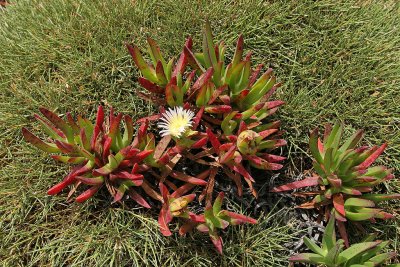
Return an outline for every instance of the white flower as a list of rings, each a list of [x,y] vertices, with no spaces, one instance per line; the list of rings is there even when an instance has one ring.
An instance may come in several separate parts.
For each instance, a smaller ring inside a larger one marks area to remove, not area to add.
[[[158,122],[158,127],[162,129],[160,133],[162,137],[169,135],[179,138],[188,128],[192,126],[192,120],[195,115],[192,111],[188,110],[184,110],[183,107],[174,107],[173,109],[169,108],[162,116],[159,123]]]

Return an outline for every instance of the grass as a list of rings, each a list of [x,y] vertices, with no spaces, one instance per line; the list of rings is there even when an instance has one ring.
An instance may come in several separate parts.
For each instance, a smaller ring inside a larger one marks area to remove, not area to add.
[[[4,266],[100,266],[104,265],[115,266],[286,266],[289,252],[283,244],[295,241],[298,235],[296,228],[284,225],[288,220],[276,220],[284,216],[285,210],[274,216],[261,217],[259,225],[238,227],[224,234],[225,256],[220,258],[213,250],[207,238],[202,236],[164,238],[158,231],[154,217],[127,204],[120,206],[109,206],[106,197],[100,197],[83,205],[65,202],[65,193],[55,197],[47,197],[45,191],[66,173],[66,169],[55,164],[43,154],[22,141],[20,130],[22,126],[36,127],[32,115],[42,105],[62,113],[69,111],[84,113],[93,118],[95,107],[100,103],[113,106],[119,111],[139,117],[150,112],[153,108],[135,95],[137,72],[123,44],[133,39],[143,47],[146,35],[150,35],[158,41],[167,56],[177,55],[187,35],[193,36],[196,48],[200,48],[200,28],[207,17],[212,23],[216,40],[224,39],[232,51],[234,42],[240,32],[244,33],[246,48],[253,50],[255,62],[264,62],[274,68],[284,85],[277,95],[288,103],[277,116],[282,120],[289,146],[285,153],[289,155],[288,164],[294,172],[300,173],[304,167],[296,160],[306,155],[305,144],[310,129],[338,119],[346,122],[348,133],[362,127],[366,132],[366,143],[380,144],[385,140],[390,144],[382,161],[395,169],[395,174],[400,175],[400,23],[400,4],[395,1],[263,1],[259,0],[237,1],[143,1],[21,0],[0,12],[0,238],[0,259]],[[396,219],[389,222],[369,226],[393,241],[392,248],[399,250],[400,220]],[[400,192],[400,184],[396,180],[381,190]],[[399,202],[392,202],[391,209],[399,211]]]

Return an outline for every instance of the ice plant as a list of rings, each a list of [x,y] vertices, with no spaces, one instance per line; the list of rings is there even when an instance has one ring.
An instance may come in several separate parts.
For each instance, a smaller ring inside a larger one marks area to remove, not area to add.
[[[236,213],[221,209],[224,197],[224,193],[221,191],[215,200],[214,205],[208,204],[203,215],[196,215],[192,213],[189,213],[189,220],[187,220],[186,224],[182,225],[179,231],[181,235],[185,235],[189,231],[195,228],[199,231],[204,233],[208,233],[210,237],[212,242],[219,253],[222,254],[222,245],[223,247],[222,238],[218,234],[218,229],[224,229],[230,225],[237,225],[246,223],[255,224],[258,222],[255,219]]]
[[[64,119],[48,111],[42,112],[47,120],[37,117],[51,138],[48,142],[42,141],[24,128],[23,132],[25,139],[43,150],[58,155],[51,155],[57,160],[78,165],[64,180],[48,191],[53,195],[70,186],[71,194],[86,184],[90,188],[78,197],[76,201],[84,201],[105,185],[116,201],[120,201],[126,193],[143,207],[151,207],[140,192],[162,203],[158,221],[163,235],[170,235],[169,223],[175,218],[188,222],[181,230],[181,234],[189,225],[196,226],[200,231],[208,232],[218,251],[222,252],[222,240],[217,233],[217,229],[224,229],[228,224],[251,223],[257,222],[243,215],[221,210],[222,194],[217,197],[216,202],[212,205],[216,180],[228,177],[233,180],[238,189],[238,194],[242,195],[242,178],[246,181],[253,195],[257,197],[251,172],[252,168],[274,171],[282,168],[283,157],[270,154],[272,150],[285,145],[286,141],[281,138],[280,121],[267,121],[284,102],[270,99],[280,85],[269,68],[261,76],[262,64],[252,69],[250,52],[243,58],[243,36],[239,37],[233,60],[225,65],[225,47],[223,43],[214,46],[210,26],[207,22],[204,33],[202,54],[192,51],[192,39],[188,38],[178,60],[164,58],[154,40],[148,37],[148,63],[136,45],[126,45],[141,74],[137,81],[146,89],[146,93],[136,92],[142,97],[155,103],[159,108],[159,113],[139,119],[136,123],[139,127],[134,137],[132,120],[129,116],[115,115],[111,109],[109,117],[105,117],[102,107],[99,108],[95,125],[80,117],[75,121],[70,114]],[[188,204],[194,200],[199,188],[201,192],[198,196],[199,203],[206,199],[204,215],[197,215],[190,211]],[[158,126],[159,131],[148,131],[152,123]],[[196,168],[188,168],[184,164],[196,165]],[[119,129],[123,118],[124,130]]]
[[[292,256],[289,260],[292,262],[301,262],[314,264],[320,266],[334,267],[379,266],[392,258],[396,257],[397,253],[393,252],[380,252],[389,245],[389,241],[382,241],[380,240],[374,241],[375,235],[371,235],[366,238],[360,243],[352,244],[349,248],[345,249],[344,243],[343,239],[336,240],[336,236],[334,222],[334,217],[332,216],[325,230],[322,241],[322,247],[320,247],[314,242],[305,236],[303,240],[306,245],[313,253],[303,253]]]
[[[400,198],[400,194],[380,194],[372,193],[373,188],[377,185],[394,178],[390,170],[383,166],[371,166],[388,145],[386,143],[380,146],[374,146],[370,148],[366,146],[357,147],[364,133],[360,130],[355,133],[346,141],[341,144],[341,140],[343,129],[343,125],[338,123],[332,127],[329,125],[326,126],[323,141],[318,136],[318,128],[311,132],[309,143],[310,150],[313,157],[313,164],[316,175],[303,180],[276,187],[271,191],[279,192],[306,187],[316,186],[315,190],[310,190],[305,194],[315,196],[312,200],[301,205],[300,208],[325,208],[328,214],[332,208],[334,217],[338,220],[339,229],[343,237],[347,243],[346,231],[342,223],[348,220],[354,221],[370,220],[374,222],[375,218],[386,219],[394,217],[380,208],[376,207],[379,202],[387,200]]]
[[[142,185],[144,181],[142,161],[153,151],[149,150],[139,150],[135,145],[134,137],[133,122],[130,116],[120,114],[116,115],[111,108],[109,116],[105,116],[102,105],[99,106],[95,125],[80,116],[75,121],[69,112],[66,116],[66,120],[47,109],[39,108],[45,119],[35,113],[35,117],[49,136],[49,140],[43,141],[26,129],[21,129],[25,140],[41,150],[52,154],[51,158],[64,163],[76,165],[68,175],[62,181],[48,190],[49,195],[57,194],[67,187],[72,186],[69,196],[73,194],[82,184],[90,187],[76,198],[76,202],[83,202],[95,194],[102,186],[106,186],[108,190],[114,198],[114,201],[119,201],[126,192],[136,201],[145,207],[149,207],[146,201],[136,193],[134,188]],[[120,129],[120,124],[123,119],[124,125],[124,133]]]
[[[192,109],[203,109],[202,123],[212,127],[219,127],[224,124],[223,130],[225,134],[230,134],[239,124],[242,119],[248,123],[263,120],[277,111],[278,107],[285,103],[279,100],[268,101],[279,86],[271,68],[260,76],[263,66],[259,65],[253,70],[251,66],[251,52],[243,58],[244,48],[243,39],[240,35],[232,62],[227,65],[225,63],[225,47],[223,42],[214,47],[210,24],[206,22],[203,38],[203,53],[192,52],[192,41],[189,37],[184,46],[184,50],[181,54],[174,70],[172,72],[173,59],[168,63],[164,60],[157,45],[152,39],[148,39],[149,47],[149,53],[152,63],[147,65],[137,46],[127,45],[128,49],[136,65],[140,70],[143,76],[138,79],[139,83],[148,90],[149,94],[138,93],[144,98],[150,100],[158,105],[173,107],[188,103]],[[187,64],[194,70],[187,72]]]
[[[161,128],[160,135],[164,137],[169,135],[176,138],[180,138],[188,130],[189,130],[192,125],[193,121],[192,120],[195,115],[193,111],[183,109],[183,107],[173,107],[175,108],[170,108],[163,113],[159,123],[158,122],[158,127]]]

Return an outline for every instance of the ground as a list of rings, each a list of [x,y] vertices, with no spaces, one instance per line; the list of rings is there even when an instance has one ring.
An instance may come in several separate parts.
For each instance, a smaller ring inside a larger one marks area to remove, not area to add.
[[[105,194],[83,204],[66,203],[66,192],[52,198],[46,195],[47,189],[61,179],[68,170],[22,140],[20,127],[27,126],[37,132],[38,124],[34,123],[33,116],[40,106],[45,106],[61,114],[66,112],[83,113],[93,119],[97,104],[110,105],[119,111],[138,117],[153,111],[151,105],[139,99],[136,95],[138,73],[123,44],[133,40],[143,47],[147,35],[157,40],[167,57],[178,54],[187,36],[191,34],[198,49],[201,45],[201,29],[205,19],[211,20],[216,40],[224,39],[230,49],[227,54],[232,55],[235,40],[240,32],[244,34],[246,49],[252,50],[254,61],[273,67],[283,85],[276,97],[287,102],[277,115],[281,121],[289,146],[281,152],[288,157],[286,171],[276,178],[286,182],[301,175],[308,167],[306,158],[308,133],[311,128],[339,120],[346,122],[346,134],[362,127],[366,133],[365,144],[379,144],[387,140],[389,147],[379,162],[393,167],[396,175],[400,174],[400,5],[397,1],[263,1],[259,0],[237,1],[143,1],[21,0],[14,1],[0,12],[0,238],[0,259],[4,266],[145,266],[287,266],[287,257],[300,236],[307,234],[307,225],[291,219],[289,215],[295,213],[294,207],[279,208],[260,216],[258,225],[233,228],[224,234],[224,257],[215,253],[207,237],[198,234],[181,239],[178,235],[166,238],[159,233],[154,214],[145,212],[129,201],[122,205],[111,205]],[[380,232],[379,237],[392,239],[392,250],[399,250],[400,218],[367,226],[368,230]],[[396,180],[380,188],[383,192],[399,192],[400,184]],[[232,202],[229,207],[247,212],[245,205]],[[393,201],[388,208],[398,215],[399,202]]]

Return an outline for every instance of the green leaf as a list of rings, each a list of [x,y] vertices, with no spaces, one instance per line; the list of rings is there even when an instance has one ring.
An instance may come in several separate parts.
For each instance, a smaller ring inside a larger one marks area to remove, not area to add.
[[[400,194],[398,193],[396,194],[364,194],[362,197],[369,200],[376,202],[385,201],[392,199],[400,199]]]
[[[226,115],[221,124],[221,127],[225,135],[230,135],[236,127],[238,123],[232,120],[234,116],[239,112],[237,111],[233,111]]]
[[[64,135],[61,131],[57,129],[46,120],[45,120],[38,115],[36,114],[34,115],[38,122],[42,125],[43,129],[47,135],[48,134],[51,138],[58,140],[62,140],[64,139],[62,136],[66,137]]]
[[[154,83],[158,83],[158,80],[156,76],[155,71],[153,68],[149,67],[143,58],[137,46],[133,45],[134,46],[128,45],[127,46],[127,47],[136,65],[140,70],[143,76],[148,80]]]
[[[331,249],[330,248],[327,254],[326,252],[325,261],[328,266],[336,266],[336,262],[337,264],[339,254],[344,246],[344,242],[343,240],[339,240]]]
[[[341,133],[339,134],[339,131],[341,127],[341,124],[337,123],[333,126],[332,130],[324,143],[325,150],[331,147],[334,147],[334,143],[337,138],[336,139],[337,135],[342,135],[341,134]]]
[[[327,252],[335,246],[336,242],[335,224],[335,220],[333,215],[331,215],[331,217],[325,229],[325,230],[322,241],[322,249],[326,252]]]
[[[334,151],[338,150],[338,149],[342,134],[343,134],[343,123],[338,123],[339,127],[338,125],[338,130],[337,130],[333,140],[332,143],[331,147],[334,148]],[[334,132],[335,130],[336,124],[333,129]]]
[[[363,132],[362,130],[358,130],[341,146],[339,150],[343,152],[349,149],[352,149],[359,143],[363,136]]]
[[[333,163],[333,160],[334,148],[331,147],[327,149],[325,154],[323,164],[328,174],[332,173],[331,172],[331,168]]]
[[[210,22],[208,20],[205,25],[205,28],[203,34],[203,52],[205,56],[204,58],[205,60],[206,66],[207,68],[216,66],[217,62],[217,60],[214,47],[212,34]]]
[[[315,242],[314,242],[307,237],[304,237],[303,240],[307,247],[313,251],[314,252],[322,256],[325,256],[326,254],[326,252],[321,248],[316,245]]]
[[[56,153],[61,152],[59,148],[54,144],[44,142],[25,128],[22,128],[22,132],[25,140],[41,150],[46,152],[49,153]]]
[[[309,145],[311,153],[314,158],[318,163],[323,164],[324,162],[324,161],[319,151],[318,146],[318,128],[316,128],[310,133],[309,144]]]
[[[213,205],[213,212],[214,214],[218,214],[221,210],[222,202],[223,202],[224,194],[223,192],[220,192]]]
[[[375,203],[373,201],[365,199],[359,198],[348,198],[345,202],[345,207],[347,208],[352,206],[359,207],[375,207]]]
[[[167,68],[167,66],[166,62],[163,57],[160,51],[160,49],[156,42],[152,39],[149,37],[148,36],[147,40],[149,47],[149,53],[151,56],[153,60],[153,64],[156,65],[159,60],[162,64],[163,70]]]
[[[232,66],[235,67],[241,60],[243,55],[244,45],[244,40],[242,35],[240,35],[238,39],[235,52],[233,57]]]
[[[74,143],[74,138],[73,129],[69,126],[67,122],[66,122],[61,118],[57,115],[51,111],[45,108],[41,107],[40,109],[39,107],[40,112],[52,123],[58,128],[66,135],[68,142],[73,143]]]
[[[261,89],[255,88],[256,86],[255,84],[251,89],[249,93],[244,99],[243,101],[244,107],[248,107],[255,104],[259,102],[259,101],[268,91],[272,89],[276,81],[276,79],[274,76],[269,79],[269,80]]]
[[[376,241],[374,242],[370,242],[358,243],[351,246],[339,254],[339,259],[338,264],[342,264],[356,256],[370,249],[375,247],[381,243],[381,241]]]
[[[238,94],[240,91],[236,90],[238,89],[237,86],[236,86],[241,76],[241,74],[245,66],[246,62],[243,61],[233,67],[230,73],[226,78],[225,76],[225,81],[229,86],[229,87],[231,90],[232,95]]]
[[[302,253],[292,256],[293,257],[289,258],[289,261],[300,262],[304,262],[318,264],[324,264],[325,262],[325,258],[317,254],[311,253]]]
[[[370,258],[368,262],[370,262],[374,264],[374,266],[380,266],[378,265],[396,256],[396,253],[394,252],[388,252],[386,253],[380,254],[375,256],[375,257]]]

